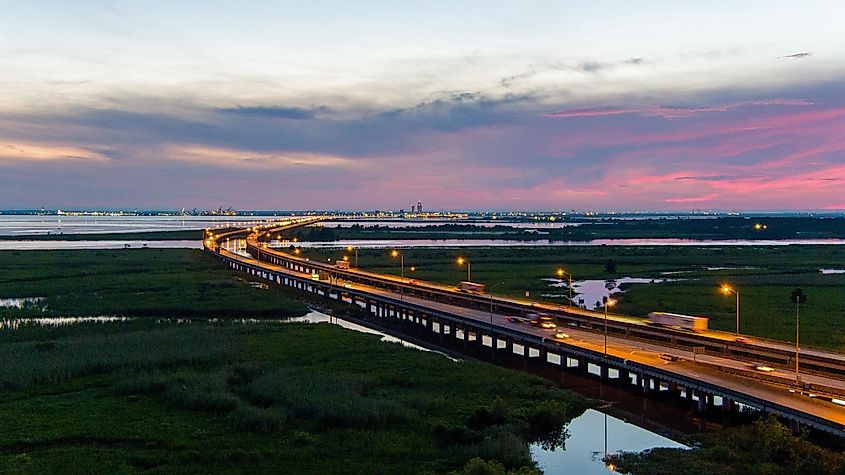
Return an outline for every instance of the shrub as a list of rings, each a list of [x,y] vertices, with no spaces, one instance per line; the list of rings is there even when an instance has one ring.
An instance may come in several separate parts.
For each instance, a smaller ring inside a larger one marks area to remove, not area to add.
[[[115,387],[118,393],[125,395],[157,395],[163,393],[168,386],[168,378],[158,375],[151,375],[147,374],[123,380],[118,383]]]
[[[243,431],[260,432],[269,432],[277,430],[283,425],[284,420],[284,416],[274,411],[266,409],[262,409],[246,405],[239,405],[229,414],[228,418],[233,428]]]

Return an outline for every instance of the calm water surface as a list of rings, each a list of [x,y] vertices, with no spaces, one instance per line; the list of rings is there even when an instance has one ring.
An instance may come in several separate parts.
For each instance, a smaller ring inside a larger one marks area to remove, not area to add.
[[[680,448],[689,448],[682,444],[597,410],[588,409],[585,413],[571,421],[567,427],[570,434],[565,443],[565,447],[552,450],[545,449],[538,444],[530,445],[531,455],[545,474],[607,475],[610,471],[602,460],[605,455],[622,451],[637,452],[657,447]]]
[[[213,227],[249,224],[265,220],[283,220],[289,217],[269,216],[91,216],[23,215],[0,215],[0,236],[64,234],[173,231],[201,229]]]
[[[132,249],[155,248],[179,248],[202,249],[202,242],[198,240],[137,240],[115,241],[108,240],[98,241],[53,241],[49,240],[35,241],[0,240],[0,251],[15,250],[19,251],[34,250],[71,250],[94,249]]]
[[[305,248],[340,248],[350,246],[361,248],[373,248],[378,249],[398,247],[402,248],[417,247],[427,248],[446,247],[519,247],[576,246],[600,246],[604,245],[613,246],[773,246],[796,245],[845,245],[845,239],[765,240],[694,240],[665,238],[667,239],[599,239],[588,241],[550,241],[546,239],[528,241],[479,239],[464,239],[422,240],[404,239],[365,240],[343,240],[327,242],[297,242],[297,246]],[[292,244],[288,242],[277,242],[273,247],[285,247]]]

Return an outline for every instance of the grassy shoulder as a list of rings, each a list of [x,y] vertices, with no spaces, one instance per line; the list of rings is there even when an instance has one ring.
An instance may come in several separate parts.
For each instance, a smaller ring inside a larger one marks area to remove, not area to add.
[[[805,436],[794,436],[790,430],[773,417],[759,419],[751,425],[732,428],[713,433],[698,436],[697,447],[692,450],[657,448],[639,453],[622,453],[609,456],[605,461],[614,465],[618,471],[635,475],[672,475],[680,473],[717,473],[729,475],[761,474],[780,475],[817,475],[845,473],[845,454],[839,451],[825,449],[808,441]]]
[[[33,316],[94,316],[105,315],[188,318],[241,318],[245,317],[280,318],[306,313],[306,308],[287,291],[276,286],[270,286],[229,270],[214,258],[198,250],[176,249],[129,249],[125,250],[16,251],[0,252],[0,298],[42,297],[46,300],[19,308],[0,308],[0,317]]]
[[[192,240],[201,241],[204,237],[204,231],[200,229],[195,230],[163,231],[137,232],[95,233],[42,234],[32,235],[6,235],[0,236],[0,240],[29,241],[120,241],[143,240],[155,241],[158,240]]]
[[[0,473],[60,473],[96,471],[112,473],[151,471],[158,473],[276,473],[281,466],[288,473],[441,473],[499,466],[505,470],[527,473],[534,470],[526,442],[535,440],[561,445],[566,437],[561,426],[588,406],[585,401],[539,378],[474,361],[454,362],[441,356],[379,342],[377,337],[343,330],[333,325],[275,324],[140,324],[128,325],[87,325],[40,334],[33,331],[23,340],[0,335],[0,356],[7,362],[0,371]]]
[[[731,247],[641,246],[563,246],[550,247],[404,249],[405,274],[409,277],[456,285],[467,278],[467,268],[456,264],[456,257],[463,256],[472,263],[472,280],[484,283],[496,293],[522,297],[528,292],[532,299],[565,303],[566,289],[550,287],[549,278],[555,278],[555,270],[561,266],[577,280],[634,277],[657,280],[661,283],[630,285],[619,297],[615,312],[644,318],[649,312],[658,310],[694,315],[709,315],[711,328],[733,331],[735,327],[735,298],[722,295],[719,291],[721,284],[728,283],[741,292],[741,328],[744,333],[789,341],[794,339],[795,304],[789,299],[792,289],[801,288],[807,298],[801,307],[802,344],[845,350],[845,274],[822,275],[818,269],[845,267],[845,246],[735,246]],[[399,260],[390,257],[388,250],[360,249],[359,264],[365,269],[394,274],[400,274]],[[342,258],[343,254],[354,256],[342,249],[304,249],[303,254],[310,258],[322,260]],[[608,260],[613,262],[613,272],[607,269]]]

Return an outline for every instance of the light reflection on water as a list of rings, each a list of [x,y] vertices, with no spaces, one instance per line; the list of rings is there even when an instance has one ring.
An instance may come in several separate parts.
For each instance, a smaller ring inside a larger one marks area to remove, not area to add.
[[[0,251],[15,250],[21,251],[34,250],[74,250],[97,249],[132,249],[155,248],[179,248],[202,249],[202,242],[198,240],[97,240],[90,241],[84,240],[79,241],[59,240],[0,240]]]
[[[399,344],[406,348],[410,348],[422,351],[433,352],[440,354],[454,361],[460,361],[444,353],[430,349],[384,333],[379,331],[325,314],[317,311],[312,310],[304,316],[292,318],[286,321],[295,322],[322,323],[334,323],[346,329],[352,330],[364,333],[380,335],[382,337],[379,341]]]
[[[572,282],[573,292],[573,303],[587,309],[594,310],[599,307],[606,297],[623,292],[621,285],[626,284],[656,284],[666,282],[678,281],[683,279],[652,278],[622,277],[622,278],[602,280],[581,280]],[[549,282],[553,282],[548,286],[563,289],[568,285],[568,281],[562,279],[552,278],[545,278],[541,280]],[[569,299],[564,289],[563,294],[541,294],[542,297],[562,298]]]
[[[613,246],[772,246],[795,245],[845,245],[845,239],[818,239],[750,240],[699,240],[668,238],[643,239],[635,238],[631,239],[598,239],[587,241],[551,241],[547,239],[529,240],[524,241],[500,239],[402,239],[344,240],[321,242],[314,241],[293,243],[289,242],[274,242],[270,246],[282,248],[293,245],[304,248],[341,248],[350,246],[362,249],[368,248],[377,249],[399,247],[419,247],[424,248],[441,247],[445,248],[454,247],[536,247],[559,246],[600,246],[604,245]]]
[[[39,317],[35,318],[31,317],[9,318],[0,319],[0,329],[17,329],[23,326],[31,326],[54,327],[66,326],[84,323],[100,323],[123,322],[133,320],[133,318],[128,317],[106,316],[91,316],[89,317]]]
[[[589,409],[580,416],[572,420],[568,425],[569,436],[565,442],[565,447],[552,450],[545,449],[539,444],[531,444],[530,449],[533,458],[546,474],[607,475],[610,471],[602,460],[607,453],[626,452],[638,452],[648,449],[660,447],[677,448],[689,448],[682,444],[594,409]]]

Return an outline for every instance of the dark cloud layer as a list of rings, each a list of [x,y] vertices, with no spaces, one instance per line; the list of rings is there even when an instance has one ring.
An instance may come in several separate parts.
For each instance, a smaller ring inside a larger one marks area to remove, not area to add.
[[[845,143],[837,132],[845,125],[844,87],[837,83],[802,90],[800,98],[789,91],[764,99],[752,97],[730,102],[711,101],[674,107],[634,104],[578,109],[556,108],[528,95],[492,99],[474,91],[444,91],[407,108],[373,112],[335,114],[329,109],[261,106],[208,109],[193,107],[182,112],[156,113],[127,110],[83,109],[61,114],[0,116],[0,169],[3,175],[0,207],[126,206],[280,208],[399,208],[411,200],[422,199],[432,208],[668,208],[689,206],[718,208],[835,207],[845,169]],[[549,109],[563,112],[544,116]]]
[[[237,107],[231,108],[223,108],[217,109],[218,112],[226,114],[248,115],[252,115],[264,117],[275,118],[299,120],[311,119],[315,117],[316,112],[326,112],[327,108],[323,107],[312,109],[306,109],[295,107],[271,106],[259,106],[247,107],[238,105]]]

